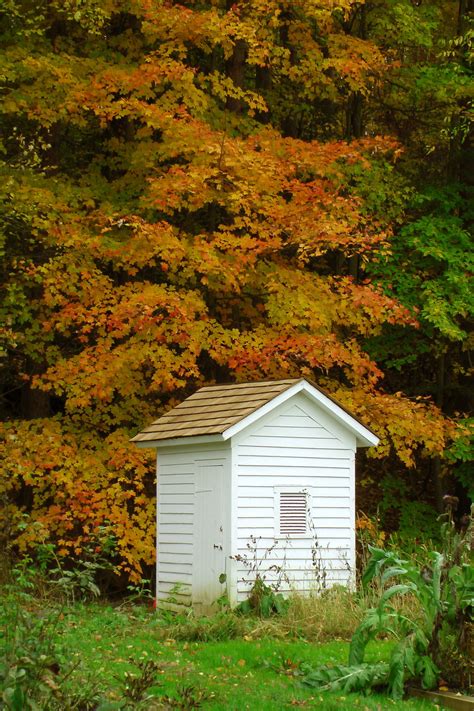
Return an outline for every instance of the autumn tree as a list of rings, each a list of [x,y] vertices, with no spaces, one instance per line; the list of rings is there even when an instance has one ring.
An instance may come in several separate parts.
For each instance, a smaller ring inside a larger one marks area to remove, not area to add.
[[[1,300],[3,352],[3,457],[0,486],[5,502],[3,521],[20,550],[50,539],[64,556],[100,548],[103,536],[114,536],[116,569],[136,580],[153,560],[153,477],[150,458],[127,443],[129,435],[204,383],[306,375],[317,380],[383,438],[375,457],[396,457],[405,468],[442,453],[455,427],[422,392],[415,398],[384,386],[383,373],[366,345],[391,326],[412,334],[419,332],[419,312],[387,291],[385,279],[369,280],[365,268],[390,252],[398,211],[368,189],[378,176],[389,185],[401,143],[372,130],[347,130],[349,105],[368,102],[379,88],[388,52],[351,20],[362,4],[349,0],[289,3],[278,1],[183,3],[130,0],[41,2],[34,7],[27,1],[5,5],[2,23],[4,80],[2,118],[5,134],[0,167],[4,255]],[[25,514],[34,525],[20,526]]]

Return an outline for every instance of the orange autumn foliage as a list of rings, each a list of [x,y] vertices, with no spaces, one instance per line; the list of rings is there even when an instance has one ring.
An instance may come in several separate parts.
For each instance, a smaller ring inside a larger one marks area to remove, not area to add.
[[[9,180],[1,190],[8,226],[8,268],[1,313],[7,314],[0,336],[11,361],[10,384],[48,398],[50,410],[40,416],[10,417],[1,427],[0,493],[6,502],[2,525],[11,527],[15,547],[22,552],[38,544],[34,528],[14,528],[26,512],[63,556],[74,556],[104,525],[116,537],[115,565],[135,581],[154,558],[154,502],[152,457],[129,444],[128,437],[205,382],[307,376],[318,380],[383,439],[374,457],[394,452],[408,468],[417,457],[442,453],[453,427],[432,403],[383,392],[383,372],[364,347],[366,337],[381,333],[385,323],[417,328],[416,317],[374,285],[334,270],[337,259],[373,259],[381,247],[388,250],[393,229],[383,216],[369,208],[351,182],[350,167],[368,171],[381,158],[389,164],[400,147],[393,139],[373,135],[354,141],[293,138],[280,129],[281,98],[265,97],[255,81],[243,83],[232,68],[238,46],[245,46],[244,74],[269,69],[273,81],[301,103],[321,97],[337,103],[346,91],[368,95],[376,84],[385,58],[374,43],[346,35],[341,26],[356,0],[301,1],[292,15],[276,0],[201,4],[131,0],[126,13],[118,0],[102,3],[86,0],[80,4],[49,2],[33,30],[27,9],[17,18],[2,56],[8,81],[3,118],[32,140],[31,146],[2,163]]]

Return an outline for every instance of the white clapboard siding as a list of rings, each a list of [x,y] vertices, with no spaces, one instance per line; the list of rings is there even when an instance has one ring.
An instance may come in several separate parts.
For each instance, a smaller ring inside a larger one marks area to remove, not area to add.
[[[264,476],[268,474],[287,477],[296,476],[325,477],[328,469],[334,477],[342,476],[347,477],[347,470],[342,461],[338,460],[331,465],[323,466],[316,465],[310,466],[301,466],[297,460],[291,465],[281,463],[278,458],[278,452],[274,452],[275,462],[261,462],[258,466],[245,464],[239,464],[240,471],[242,476],[254,476],[257,468],[260,476]]]
[[[314,448],[314,442],[309,444],[309,446],[302,449],[300,446],[295,446],[293,438],[291,446],[285,446],[285,452],[280,453],[281,463],[292,465],[296,459],[299,460],[304,464],[309,460],[315,462],[319,461],[322,467],[340,459],[347,459],[348,453],[346,449],[338,449],[317,447],[317,449]],[[242,458],[243,463],[249,463],[258,464],[266,457],[271,457],[275,444],[268,446],[260,444],[255,450],[255,443],[247,443],[243,440],[239,445],[239,458]]]
[[[191,531],[185,533],[180,530],[179,532],[170,532],[169,530],[163,531],[159,533],[158,542],[160,545],[160,550],[169,550],[173,546],[179,544],[184,548],[187,547],[192,555],[193,539],[193,532]],[[160,544],[166,544],[166,549]],[[168,547],[168,544],[172,544]]]
[[[320,595],[323,591],[328,589],[335,585],[342,585],[347,586],[351,585],[352,577],[343,576],[334,578],[327,576],[324,581],[312,580],[305,579],[301,580],[297,579],[291,581],[290,583],[284,582],[278,585],[275,591],[289,597],[293,594],[298,594],[303,596]],[[251,584],[244,588],[238,588],[236,598],[239,603],[248,598],[251,591]]]
[[[190,553],[176,552],[171,553],[162,551],[160,555],[160,563],[164,565],[169,564],[174,565],[177,559],[184,564],[192,565],[193,561],[193,557]]]
[[[318,536],[317,540],[318,548],[334,548],[334,550],[338,550],[345,545],[350,547],[351,543],[351,537],[349,533],[344,532],[345,535],[338,537],[334,540],[330,537]],[[272,530],[272,535],[264,536],[257,536],[258,550],[264,552],[275,543],[275,537]],[[291,544],[291,550],[301,549],[308,552],[308,539],[292,539]],[[239,551],[248,551],[247,544],[250,538],[239,538],[236,548]],[[285,541],[283,537],[277,542],[282,551]]]
[[[340,490],[342,489],[348,492],[350,488],[350,481],[349,476],[341,475],[333,476],[331,470],[326,470],[326,472],[315,472],[314,476],[312,477],[302,470],[299,474],[295,469],[285,475],[282,472],[276,473],[276,469],[272,472],[270,467],[264,476],[259,470],[253,476],[246,472],[238,478],[242,487],[241,492],[247,487],[251,490],[247,495],[253,496],[261,489],[265,495],[270,480],[272,487],[292,486],[290,487],[298,486],[302,488],[315,487],[320,495],[328,491],[330,496],[333,490]]]
[[[348,575],[348,569],[342,560],[324,566],[325,574],[323,577],[320,569],[316,568],[306,567],[292,565],[287,567],[283,576],[281,572],[274,570],[269,570],[265,575],[265,582],[269,584],[276,581],[285,581],[290,585],[293,580],[305,580],[313,582],[325,578],[339,579]],[[247,574],[246,570],[240,569],[238,572],[241,583],[238,587],[240,589],[252,583],[251,576]]]
[[[342,577],[346,580],[352,579],[352,571],[345,561],[325,561],[318,567],[313,568],[294,565],[291,561],[285,561],[285,565],[279,570],[271,570],[266,573],[263,578],[266,584],[270,584],[276,582],[283,584],[284,582],[291,587],[292,582],[296,580],[306,580],[311,583],[323,581]],[[241,590],[243,586],[252,585],[255,576],[250,575],[247,570],[237,570],[238,582],[237,589]]]
[[[161,571],[164,573],[173,573],[174,569],[175,561],[173,560],[164,560],[162,555],[161,566]],[[192,559],[190,556],[187,560],[183,559],[180,560],[180,564],[185,572],[187,568],[187,573],[191,574]]]
[[[181,600],[189,599],[192,579],[194,492],[194,456],[183,452],[163,453],[158,458],[157,481],[157,601],[164,601],[171,596]],[[179,595],[173,592],[177,587]]]
[[[160,582],[168,582],[173,584],[178,585],[185,583],[191,583],[192,575],[191,571],[186,572],[182,569],[180,569],[179,572],[173,571],[164,571],[160,570],[159,577]]]
[[[175,528],[177,524],[185,533],[187,527],[193,525],[193,514],[189,514],[185,513],[181,515],[177,514],[168,514],[165,512],[161,512],[160,517],[160,522],[161,530],[171,530],[169,527]]]
[[[272,515],[274,507],[274,497],[272,496],[258,498],[241,496],[238,500],[238,504],[244,517],[248,516]],[[325,512],[329,516],[336,516],[341,509],[347,510],[348,514],[353,513],[349,503],[345,506],[341,505],[341,496],[328,496],[321,494],[313,488],[312,495],[314,500],[313,503],[313,509],[318,512]]]
[[[329,585],[337,581],[348,582],[351,574],[350,567],[353,563],[353,539],[354,509],[352,500],[354,440],[328,417],[319,412],[302,396],[296,396],[290,403],[266,417],[246,435],[242,432],[234,446],[234,464],[237,475],[237,514],[236,533],[238,553],[253,562],[256,558],[258,572],[271,582],[279,579],[278,573],[270,570],[271,566],[284,566],[289,582],[281,582],[281,589],[286,592],[292,588],[308,591],[321,584],[321,572],[312,566],[313,553],[317,561],[317,568],[324,567],[325,584]],[[296,491],[308,491],[308,518],[304,526],[302,504],[298,509],[280,508],[280,498],[286,486],[289,492],[284,501],[290,502]],[[238,600],[243,599],[250,586],[248,568],[240,564],[236,567]],[[257,537],[257,554],[246,546],[252,537]],[[277,532],[281,514],[286,517],[287,510],[289,518]],[[298,532],[290,524],[289,517],[298,518]],[[271,553],[266,552],[277,540],[277,545]],[[280,534],[292,530],[296,532],[286,537]]]
[[[178,503],[173,500],[169,501],[166,498],[160,502],[161,508],[163,513],[167,515],[192,515],[194,512],[194,507],[192,503],[188,502],[184,503],[182,502]]]
[[[159,471],[160,479],[158,482],[160,488],[169,495],[174,494],[185,498],[179,502],[181,504],[191,504],[192,500],[189,496],[194,490],[194,475],[189,474],[184,477],[180,475],[172,476],[174,475],[166,473],[162,475]],[[166,499],[166,504],[178,503],[172,499]]]
[[[341,466],[344,468],[347,462],[348,454],[346,450],[337,450],[337,454],[341,455],[336,458],[332,458],[328,455],[324,456],[309,456],[307,452],[304,457],[300,451],[299,455],[287,456],[279,452],[278,461],[278,466],[291,468],[296,466],[300,469],[308,468],[312,471],[316,468],[326,469]],[[240,453],[248,448],[242,447],[239,450],[239,463],[243,470],[246,466],[254,468],[267,465],[273,465],[274,456],[270,452],[257,454],[255,452],[255,447],[252,446],[253,454]]]
[[[268,559],[259,559],[258,563],[263,569],[264,565],[267,570],[274,565],[278,567],[284,566],[285,570],[312,570],[319,565],[324,563],[324,567],[334,566],[347,567],[348,557],[350,553],[349,549],[343,549],[335,551],[333,550],[318,554],[315,567],[311,563],[308,559],[307,555],[303,555],[304,551],[289,551],[286,556],[280,556],[277,558],[273,558],[269,561]],[[241,564],[238,569],[241,576],[245,577],[245,571],[249,569]]]
[[[317,483],[310,478],[300,477],[297,482],[298,486],[305,488],[312,487],[312,495],[318,499],[325,497],[340,501],[349,499],[351,488],[349,482],[343,486],[332,486]],[[263,490],[265,498],[271,492],[267,485],[269,479],[265,479],[259,487],[249,486],[249,481],[242,480],[239,491],[243,494],[238,499],[240,508],[246,508],[246,505],[243,501],[241,505],[241,499],[252,499],[255,503],[258,490]],[[271,477],[272,486],[280,486],[291,483],[288,479],[278,484],[273,482],[280,481],[275,477]],[[273,499],[273,487],[271,490]]]
[[[253,445],[257,444],[258,447],[266,447],[273,449],[295,448],[301,451],[307,450],[313,451],[315,439],[310,436],[298,436],[296,432],[292,435],[287,429],[283,432],[275,429],[273,435],[266,434],[259,437],[255,436],[251,438],[249,444]],[[317,440],[321,447],[330,449],[331,447],[343,449],[342,444],[336,440],[329,438],[318,438]]]
[[[319,502],[317,506],[312,506],[313,515],[319,521],[325,518],[332,519],[346,519],[351,517],[350,505],[337,507],[337,506],[326,507]],[[272,505],[267,507],[249,506],[242,507],[242,512],[240,518],[241,522],[249,519],[256,520],[270,518],[273,522],[274,510],[273,500]],[[245,525],[254,525],[245,523]]]
[[[302,578],[310,575],[314,577],[322,567],[325,569],[327,574],[337,571],[347,571],[347,564],[343,557],[338,560],[325,560],[323,566],[311,566],[309,562],[302,560],[296,561],[290,557],[281,561],[271,561],[276,568],[284,566],[284,574],[291,574],[291,577],[295,577],[295,573],[299,574]],[[270,569],[265,572],[265,579],[272,580],[279,577],[279,572],[274,569]],[[240,567],[238,569],[239,578],[245,580],[251,577],[248,572],[248,568]]]
[[[157,599],[160,601],[167,601],[172,597],[177,599],[178,602],[182,602],[184,604],[189,604],[192,587],[188,584],[178,585],[174,583],[163,581],[157,591]]]
[[[266,558],[272,560],[281,558],[285,555],[293,557],[295,559],[307,559],[307,550],[306,541],[293,540],[287,541],[283,539],[279,541],[271,553],[267,554],[267,547],[265,539],[257,539],[257,551],[255,556],[258,560]],[[342,550],[350,550],[349,538],[347,540],[346,548],[338,542],[337,545],[329,542],[315,546],[318,553],[327,553],[330,557]],[[237,549],[237,553],[242,554],[250,555],[249,548],[245,545]]]
[[[342,526],[339,528],[328,528],[318,527],[317,531],[319,544],[322,546],[331,541],[338,541],[338,545],[342,541],[346,541],[350,538],[347,532],[347,527]],[[239,527],[238,532],[239,546],[246,541],[250,540],[251,536],[255,535],[255,527],[249,528],[243,528]],[[269,528],[267,536],[268,537],[261,539],[268,542],[268,547],[273,544],[275,537],[273,526],[270,533]],[[308,537],[303,540],[306,540],[306,550],[308,550],[308,555],[310,555],[311,547],[311,539]],[[283,536],[280,540],[284,540]]]

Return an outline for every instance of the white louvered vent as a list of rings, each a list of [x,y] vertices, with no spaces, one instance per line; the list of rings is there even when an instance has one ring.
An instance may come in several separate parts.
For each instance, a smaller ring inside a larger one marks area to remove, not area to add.
[[[285,536],[290,535],[305,535],[307,532],[307,492],[303,491],[279,491],[279,535]]]

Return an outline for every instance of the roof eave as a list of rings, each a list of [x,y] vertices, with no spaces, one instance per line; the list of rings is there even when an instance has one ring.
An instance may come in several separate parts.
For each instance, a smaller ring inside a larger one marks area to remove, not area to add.
[[[134,443],[137,447],[142,449],[149,448],[157,448],[180,446],[206,444],[223,443],[225,440],[222,434],[214,434],[210,435],[200,435],[176,437],[164,439],[148,440],[138,440],[133,437],[130,441]]]
[[[380,439],[372,433],[370,432],[371,437],[363,437],[359,435],[356,435],[357,448],[366,448],[379,445]]]

